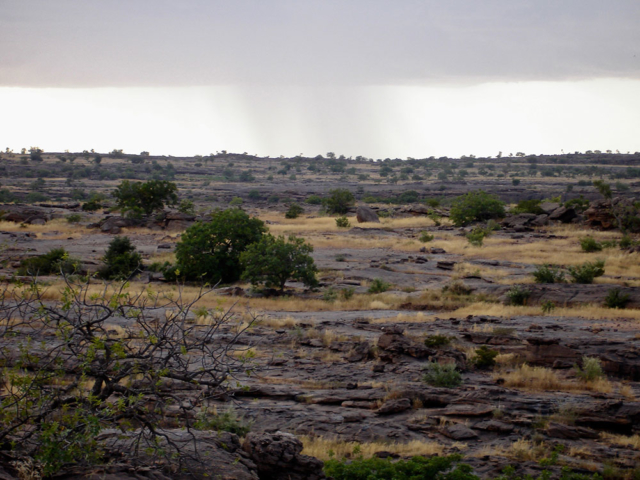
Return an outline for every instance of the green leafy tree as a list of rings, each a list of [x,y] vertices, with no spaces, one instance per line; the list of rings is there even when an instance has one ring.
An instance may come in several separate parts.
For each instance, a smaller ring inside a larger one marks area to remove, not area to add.
[[[347,189],[334,189],[329,191],[330,196],[325,200],[326,208],[328,213],[340,214],[342,215],[346,214],[349,208],[355,204],[355,198],[351,192]]]
[[[475,221],[484,221],[504,217],[505,213],[504,204],[496,195],[489,194],[481,190],[477,190],[458,197],[453,201],[450,212],[450,218],[456,226],[463,226]]]
[[[318,283],[316,277],[318,271],[313,259],[310,255],[313,251],[313,247],[300,238],[290,235],[287,241],[284,236],[275,237],[271,235],[264,235],[260,241],[249,246],[240,256],[240,261],[244,271],[241,279],[248,280],[254,285],[262,284],[269,288],[277,288],[283,291],[287,280],[299,280],[309,287],[316,287]]]
[[[304,213],[304,209],[299,205],[296,203],[292,203],[289,208],[285,214],[285,218],[291,219],[295,219],[303,213]]]
[[[111,241],[103,258],[102,259],[105,264],[98,272],[99,277],[105,279],[112,279],[123,280],[128,278],[141,270],[142,260],[141,255],[136,251],[136,247],[131,244],[131,240],[126,237],[116,237]]]
[[[177,188],[175,183],[162,180],[153,180],[146,182],[132,182],[125,180],[111,193],[117,202],[117,208],[124,212],[130,211],[143,213],[149,215],[156,211],[161,210],[167,205],[174,205],[178,203]]]
[[[267,229],[262,221],[256,218],[252,218],[246,213],[238,208],[214,212],[210,222],[204,223],[199,222],[188,228],[176,246],[176,262],[175,274],[188,280],[203,280],[211,282],[221,281],[226,283],[238,280],[241,274],[240,255],[252,244],[260,241]]]

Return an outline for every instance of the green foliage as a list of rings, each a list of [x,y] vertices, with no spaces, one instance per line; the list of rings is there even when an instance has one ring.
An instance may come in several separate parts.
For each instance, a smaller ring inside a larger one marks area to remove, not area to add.
[[[146,182],[131,182],[125,180],[112,192],[112,196],[116,199],[117,208],[123,212],[134,211],[140,211],[147,215],[149,215],[156,211],[161,210],[167,205],[176,205],[178,200],[177,193],[177,187],[175,183],[162,180],[153,180]]]
[[[580,239],[580,244],[583,251],[589,253],[599,251],[601,251],[603,248],[602,244],[595,240],[593,237],[588,236]]]
[[[439,207],[441,203],[439,199],[433,198],[428,198],[424,200],[424,203],[428,206],[434,208]]]
[[[529,200],[524,200],[520,201],[517,205],[512,211],[512,213],[520,214],[521,213],[527,213],[539,215],[545,213],[540,206],[542,200],[536,199],[531,199]]]
[[[342,216],[335,219],[336,225],[337,227],[342,228],[347,228],[351,226],[349,221],[347,217],[343,216]]]
[[[217,211],[212,214],[211,221],[206,223],[198,222],[187,229],[176,246],[176,276],[189,280],[201,280],[214,283],[220,281],[227,283],[238,280],[241,274],[240,255],[252,244],[260,241],[267,229],[262,221],[256,218],[250,218],[248,214],[239,209],[228,209],[223,211]]]
[[[267,202],[270,203],[275,204],[279,202],[280,200],[279,196],[275,195],[273,195],[268,197]]]
[[[512,185],[514,186],[518,186],[521,182],[521,180],[516,178],[513,178],[512,181]]]
[[[592,357],[582,356],[582,367],[575,365],[574,368],[576,376],[581,380],[585,382],[593,381],[597,379],[605,376],[600,360],[598,358]]]
[[[329,287],[324,291],[322,295],[322,299],[327,302],[332,303],[336,301],[338,297],[338,293],[336,289],[333,287]]]
[[[568,267],[569,275],[572,277],[573,283],[584,284],[591,284],[596,277],[604,275],[604,267],[605,263],[604,260],[598,260],[594,262],[586,262],[581,265]]]
[[[285,214],[285,218],[292,219],[298,218],[300,215],[304,213],[304,209],[299,205],[296,203],[292,203],[289,208]]]
[[[248,192],[248,198],[252,200],[259,200],[261,197],[260,192],[257,190],[253,189]]]
[[[82,210],[91,212],[99,210],[104,207],[101,201],[97,199],[90,199],[89,201],[84,203],[82,206]]]
[[[64,248],[56,248],[43,255],[26,259],[22,261],[18,271],[18,275],[28,275],[33,276],[61,274],[72,274],[76,272],[78,268],[78,262],[70,259],[67,252]]]
[[[419,241],[423,243],[427,243],[433,241],[435,237],[434,235],[430,234],[426,231],[422,231],[420,234],[419,239]]]
[[[311,195],[304,201],[308,204],[313,205],[318,205],[322,204],[322,199],[320,196],[316,195]]]
[[[565,275],[558,266],[548,264],[544,264],[539,266],[534,270],[533,275],[535,279],[536,283],[563,283],[565,280]]]
[[[611,199],[612,197],[612,191],[610,185],[601,180],[595,180],[594,182],[593,180],[593,185],[598,191],[605,199]]]
[[[463,226],[475,221],[485,221],[490,219],[501,218],[505,216],[504,203],[495,195],[489,194],[481,190],[470,192],[462,196],[458,197],[453,201],[450,212],[450,218],[455,226]]]
[[[497,350],[491,349],[484,345],[475,350],[475,354],[471,361],[472,364],[481,369],[493,367],[496,364],[495,359],[499,353]]]
[[[193,215],[195,214],[195,208],[194,204],[191,200],[185,199],[180,202],[180,203],[178,207],[178,211],[184,214]]]
[[[328,214],[337,214],[342,215],[346,214],[349,208],[355,204],[355,198],[349,190],[345,189],[334,189],[329,191],[330,196],[324,201]]]
[[[243,204],[243,199],[240,197],[236,197],[238,196],[234,197],[233,197],[231,201],[230,200],[229,205],[234,207],[239,206]]]
[[[141,270],[142,260],[140,253],[137,252],[135,246],[131,244],[131,240],[127,237],[121,237],[117,236],[111,241],[102,260],[105,264],[98,272],[98,277],[103,279],[114,280],[125,280]]]
[[[75,214],[70,214],[65,217],[68,223],[74,224],[75,223],[79,223],[82,219],[82,215],[81,215],[77,213],[73,213]]]
[[[626,234],[620,239],[619,243],[619,247],[623,249],[629,248],[630,247],[634,245],[635,243],[630,235]]]
[[[369,293],[379,293],[386,292],[391,286],[391,284],[379,278],[375,278],[371,283],[368,290]]]
[[[351,287],[347,287],[342,289],[341,288],[340,295],[343,300],[349,300],[354,296],[355,292],[355,288]]]
[[[480,480],[477,476],[473,474],[470,465],[460,464],[461,457],[456,455],[445,457],[414,457],[408,460],[391,461],[390,459],[371,458],[367,459],[358,458],[349,462],[345,460],[340,461],[332,459],[325,462],[324,470],[326,475],[336,480]]]
[[[542,313],[545,314],[551,313],[556,307],[555,303],[551,301],[547,301],[543,303],[542,302],[541,307]]]
[[[572,208],[579,212],[583,212],[585,210],[589,207],[589,200],[585,199],[583,195],[578,196],[580,197],[569,200],[563,204],[567,208]]]
[[[441,364],[437,362],[429,362],[424,369],[423,381],[428,384],[437,387],[452,388],[459,386],[462,382],[462,377],[456,368],[456,365],[451,363],[445,364]]]
[[[291,279],[303,282],[307,286],[315,288],[318,284],[316,277],[318,271],[313,259],[310,255],[313,251],[313,247],[300,238],[290,235],[287,241],[283,236],[275,237],[268,234],[263,236],[259,242],[250,244],[240,256],[240,263],[243,269],[242,279],[250,281],[254,285],[262,284],[268,288],[278,288],[283,291],[286,281]]]
[[[604,301],[604,305],[608,308],[624,309],[630,300],[630,295],[623,293],[619,288],[615,288],[608,291]]]
[[[526,288],[520,285],[515,285],[506,292],[506,296],[510,305],[522,306],[526,305],[527,301],[531,294],[531,292]]]
[[[210,413],[203,411],[197,416],[193,426],[197,430],[212,430],[220,432],[224,431],[232,433],[242,437],[246,436],[250,431],[252,426],[252,422],[246,421],[244,417],[239,415],[233,407],[230,407],[221,413],[214,412]]]
[[[466,238],[471,245],[477,247],[482,247],[484,239],[492,233],[490,229],[478,226],[476,227],[470,232],[466,234]]]
[[[453,338],[446,335],[438,334],[429,335],[425,338],[424,343],[426,347],[432,348],[436,348],[449,345]]]

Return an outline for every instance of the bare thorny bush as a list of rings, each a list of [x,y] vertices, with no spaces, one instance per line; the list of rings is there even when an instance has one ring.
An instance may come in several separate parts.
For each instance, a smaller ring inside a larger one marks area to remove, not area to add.
[[[6,286],[0,293],[0,449],[13,457],[36,461],[45,477],[70,465],[85,465],[104,461],[108,445],[98,436],[109,428],[119,440],[126,437],[132,458],[157,461],[160,456],[178,467],[198,457],[195,431],[198,427],[196,412],[205,411],[208,402],[231,394],[241,387],[241,378],[251,374],[250,355],[244,354],[248,347],[239,345],[238,339],[255,320],[231,327],[234,322],[232,311],[197,309],[194,305],[211,290],[202,288],[194,298],[187,300],[179,288],[172,294],[157,294],[150,290],[131,294],[126,283],[116,285],[102,284],[97,294],[95,282],[75,283],[67,279],[59,301],[47,300],[47,292],[39,284]],[[183,429],[178,442],[167,421],[168,417]]]

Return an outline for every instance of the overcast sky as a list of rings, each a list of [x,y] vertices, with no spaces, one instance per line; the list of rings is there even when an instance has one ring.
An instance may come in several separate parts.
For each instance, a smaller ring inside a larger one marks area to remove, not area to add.
[[[207,153],[222,149],[272,155],[315,154],[330,150],[345,154],[377,157],[484,154],[511,149],[539,153],[593,149],[640,150],[640,1],[634,0],[295,0],[0,0],[0,102],[4,107],[0,122],[0,139],[13,149],[36,144],[46,149],[120,148],[172,154]]]

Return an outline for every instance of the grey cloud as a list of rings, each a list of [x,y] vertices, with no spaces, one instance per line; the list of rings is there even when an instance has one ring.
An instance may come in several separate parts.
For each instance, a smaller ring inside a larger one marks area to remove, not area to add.
[[[617,77],[640,78],[640,3],[635,0],[446,0],[180,0],[112,0],[108,1],[66,0],[0,1],[0,85],[75,87],[252,84],[297,85],[388,85],[451,82],[475,83],[488,81],[553,80]]]

